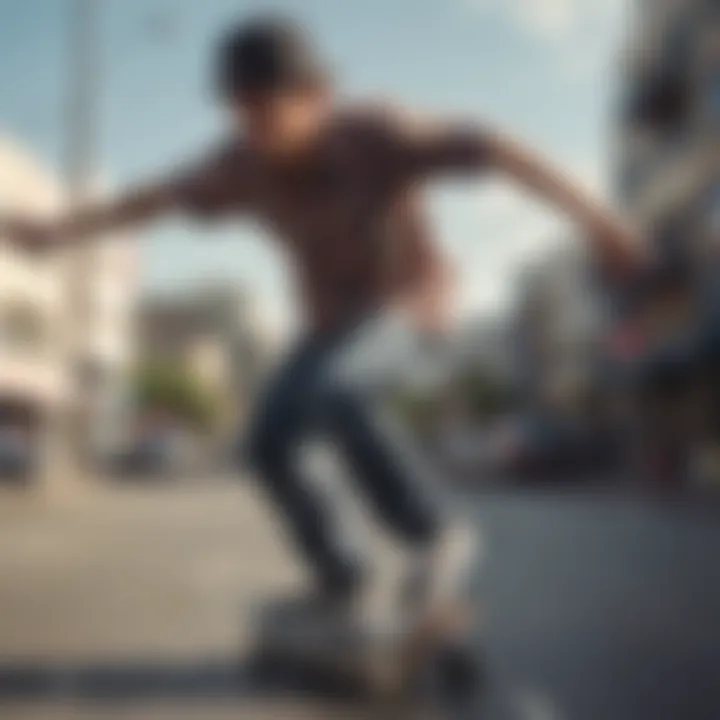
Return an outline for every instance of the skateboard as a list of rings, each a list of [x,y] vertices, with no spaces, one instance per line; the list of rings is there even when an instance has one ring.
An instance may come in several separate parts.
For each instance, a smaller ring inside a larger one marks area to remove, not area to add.
[[[354,616],[314,616],[299,608],[292,598],[280,598],[264,603],[256,616],[256,635],[251,651],[252,663],[258,673],[266,672],[277,677],[285,674],[288,680],[301,676],[319,681],[329,692],[343,690],[357,697],[388,698],[415,700],[443,695],[463,702],[468,701],[480,690],[483,678],[483,663],[475,643],[475,613],[469,598],[457,598],[437,608],[410,626],[400,613],[394,617],[389,614],[371,619]]]

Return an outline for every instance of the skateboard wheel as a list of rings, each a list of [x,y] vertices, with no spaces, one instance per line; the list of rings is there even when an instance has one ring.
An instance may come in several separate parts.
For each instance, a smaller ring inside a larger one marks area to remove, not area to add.
[[[451,644],[441,649],[435,659],[433,673],[436,686],[439,692],[448,699],[465,703],[470,699],[475,697],[481,692],[483,681],[483,669],[481,660],[475,650],[466,644]]]

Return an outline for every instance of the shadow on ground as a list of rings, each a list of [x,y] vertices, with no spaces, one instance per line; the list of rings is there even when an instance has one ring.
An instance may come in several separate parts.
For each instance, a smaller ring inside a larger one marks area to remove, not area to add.
[[[256,668],[251,661],[209,659],[191,662],[151,662],[101,663],[76,666],[29,664],[0,664],[0,701],[45,701],[78,700],[106,701],[181,698],[251,698],[264,695],[293,694],[320,696],[327,699],[354,700],[360,691],[349,683],[344,684],[336,678],[323,678],[297,668]]]

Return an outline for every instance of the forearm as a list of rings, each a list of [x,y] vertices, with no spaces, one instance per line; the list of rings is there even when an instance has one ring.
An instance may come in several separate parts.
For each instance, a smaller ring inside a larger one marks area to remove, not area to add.
[[[499,170],[530,191],[567,214],[588,236],[600,260],[611,268],[623,271],[637,267],[644,261],[646,249],[636,241],[629,229],[617,216],[596,200],[568,175],[554,167],[540,156],[510,140],[496,136],[489,144],[490,162]]]
[[[49,225],[48,232],[53,241],[65,244],[85,241],[107,232],[126,228],[148,221],[164,210],[168,204],[167,192],[160,188],[144,188],[129,192],[119,199],[79,208]]]

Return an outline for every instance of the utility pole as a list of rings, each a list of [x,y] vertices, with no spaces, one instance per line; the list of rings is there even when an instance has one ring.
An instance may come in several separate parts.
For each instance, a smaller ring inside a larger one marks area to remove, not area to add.
[[[95,175],[98,148],[100,88],[101,83],[99,22],[102,0],[68,0],[68,91],[65,127],[66,149],[65,172],[69,209],[74,210],[89,200]],[[57,455],[55,462],[61,464],[60,472],[65,476],[63,484],[76,484],[83,479],[87,457],[90,410],[94,392],[92,372],[88,372],[88,353],[92,303],[93,263],[93,244],[89,242],[71,246],[66,252],[65,260],[67,311],[63,331],[62,350],[69,377],[70,403],[56,424]]]
[[[69,48],[70,66],[69,93],[67,124],[67,175],[72,202],[81,202],[85,200],[93,174],[96,170],[95,163],[98,147],[98,128],[101,72],[100,65],[100,42],[99,33],[100,13],[102,0],[70,0]]]
[[[95,296],[98,254],[94,243],[90,237],[87,242],[79,243],[64,251],[63,270],[65,274],[67,309],[63,325],[61,344],[62,362],[69,372],[70,402],[52,423],[49,459],[50,472],[56,477],[63,476],[61,485],[74,484],[83,479],[92,447],[95,402],[101,400],[100,393],[104,391],[102,362],[97,362],[93,350]],[[92,200],[96,187],[100,141],[100,111],[103,88],[103,55],[101,24],[104,0],[65,0],[67,7],[68,94],[64,122],[66,150],[65,167],[68,206],[72,210]],[[174,12],[164,11],[148,16],[147,34],[151,31],[164,42],[176,31],[177,18]]]

